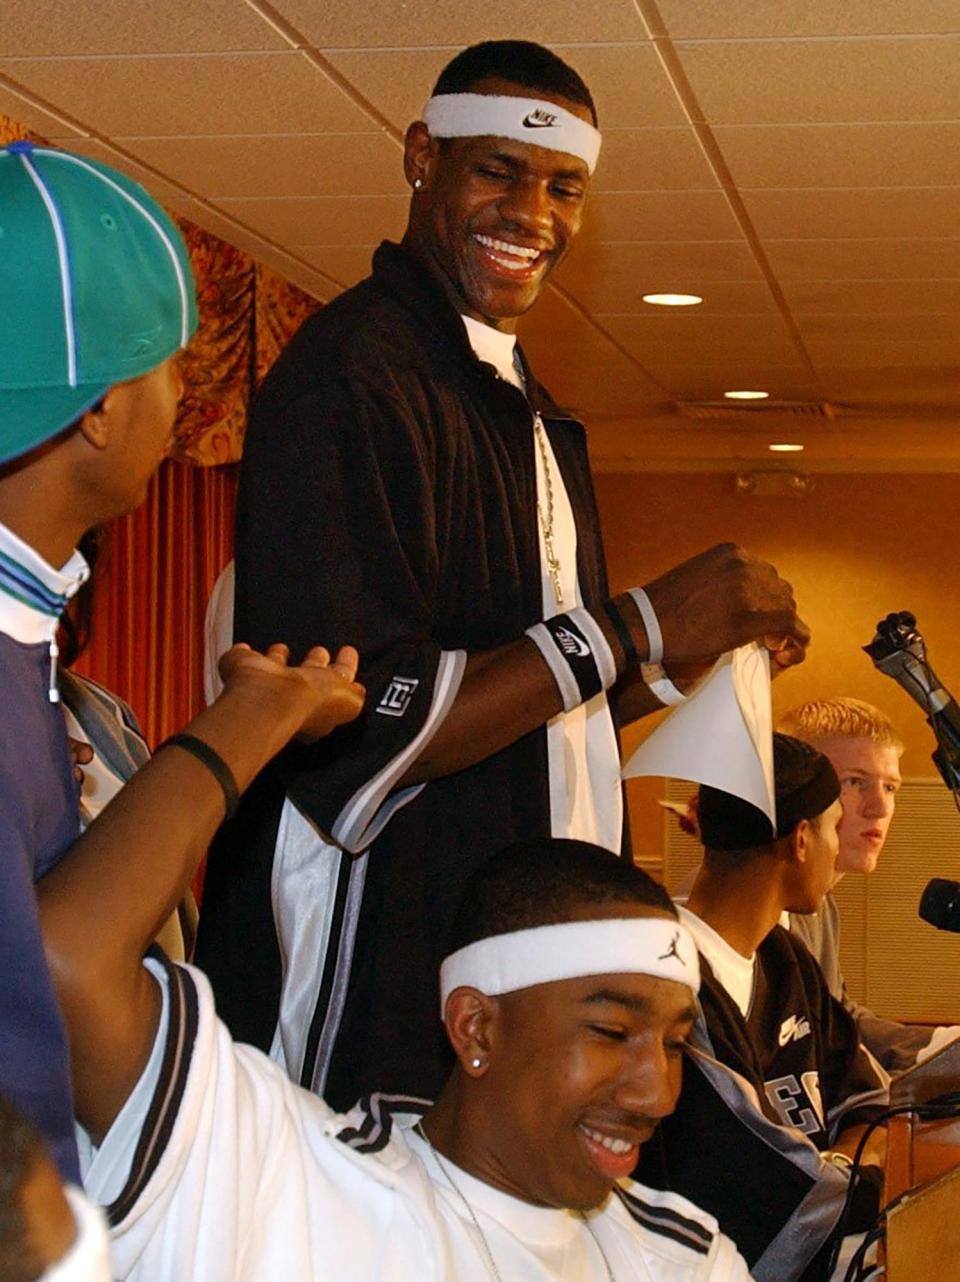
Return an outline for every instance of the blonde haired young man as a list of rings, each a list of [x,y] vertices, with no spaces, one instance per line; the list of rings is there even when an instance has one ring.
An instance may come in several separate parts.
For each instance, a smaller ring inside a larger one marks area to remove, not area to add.
[[[839,827],[840,851],[837,864],[838,874],[855,873],[869,874],[875,870],[895,811],[895,799],[901,783],[899,761],[905,747],[890,719],[877,707],[849,696],[803,703],[784,714],[778,721],[778,729],[811,744],[828,757],[840,777],[843,814]],[[960,1029],[913,1027],[880,1017],[849,998],[840,968],[839,947],[840,922],[836,901],[829,893],[816,914],[790,914],[790,928],[816,956],[833,994],[845,1002],[857,1021],[862,1041],[889,1072],[900,1072],[930,1055],[960,1034]]]

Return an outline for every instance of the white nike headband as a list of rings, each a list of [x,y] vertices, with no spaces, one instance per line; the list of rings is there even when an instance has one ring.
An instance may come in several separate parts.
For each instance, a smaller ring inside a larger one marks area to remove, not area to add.
[[[421,117],[435,138],[494,136],[532,144],[573,155],[584,161],[590,174],[594,172],[601,147],[601,134],[593,125],[552,102],[533,98],[467,93],[436,95],[425,104]]]
[[[549,982],[606,974],[635,973],[676,981],[689,987],[695,995],[701,986],[697,949],[688,929],[673,918],[644,917],[621,919],[599,919],[554,924],[492,936],[469,945],[449,955],[440,967],[441,1017],[450,994],[459,987],[472,987],[488,996],[494,996]]]

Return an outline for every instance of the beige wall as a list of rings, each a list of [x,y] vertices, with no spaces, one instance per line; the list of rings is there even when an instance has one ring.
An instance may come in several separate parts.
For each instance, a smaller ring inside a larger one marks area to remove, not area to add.
[[[807,699],[843,693],[866,699],[885,709],[898,724],[907,747],[902,767],[909,777],[935,774],[930,758],[933,738],[919,709],[895,683],[876,672],[859,647],[872,638],[876,621],[890,610],[910,609],[917,615],[934,667],[944,682],[960,696],[960,475],[819,475],[808,495],[771,498],[736,495],[732,474],[598,474],[596,482],[613,589],[648,582],[673,564],[718,541],[734,540],[773,563],[793,583],[802,615],[813,630],[814,642],[804,665],[778,680],[774,688],[775,711]],[[645,862],[656,862],[662,845],[662,824],[655,798],[663,793],[657,781],[631,781],[629,792],[636,855]],[[655,723],[653,718],[625,736],[629,750]]]

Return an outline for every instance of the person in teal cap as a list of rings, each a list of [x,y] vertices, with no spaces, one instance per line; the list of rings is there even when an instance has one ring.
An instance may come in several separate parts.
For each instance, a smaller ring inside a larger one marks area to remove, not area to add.
[[[0,1088],[45,1133],[64,1177],[79,1181],[66,1035],[44,958],[33,883],[56,864],[78,834],[78,797],[57,686],[57,628],[61,612],[89,572],[75,545],[86,530],[137,507],[169,443],[182,387],[176,359],[197,326],[195,288],[185,246],[169,217],[141,187],[107,166],[81,156],[22,141],[0,149],[0,707]]]

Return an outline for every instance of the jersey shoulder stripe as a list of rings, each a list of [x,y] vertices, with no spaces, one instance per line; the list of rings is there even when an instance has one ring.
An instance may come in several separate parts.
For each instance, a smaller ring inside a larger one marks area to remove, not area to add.
[[[425,1113],[432,1102],[417,1097],[395,1094],[386,1094],[377,1092],[362,1098],[354,1111],[361,1114],[359,1121],[343,1128],[338,1132],[336,1138],[341,1142],[361,1153],[373,1153],[382,1150],[390,1140],[394,1113]]]
[[[634,1220],[648,1230],[671,1239],[702,1255],[707,1255],[716,1236],[705,1225],[668,1207],[657,1205],[641,1198],[618,1184],[614,1189],[625,1208]]]
[[[167,973],[169,1010],[167,1034],[160,1073],[151,1103],[144,1121],[126,1184],[118,1196],[106,1210],[110,1226],[118,1225],[132,1209],[154,1173],[165,1151],[174,1127],[186,1086],[196,1040],[199,1020],[199,1005],[196,985],[188,971],[171,963],[161,949],[153,947],[148,955],[162,964]]]

